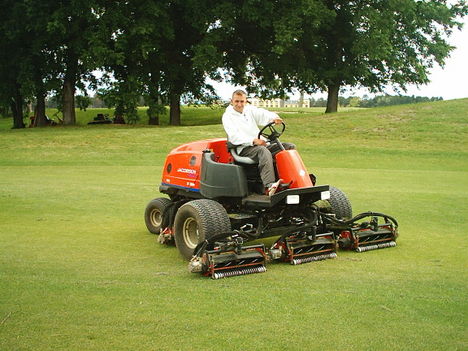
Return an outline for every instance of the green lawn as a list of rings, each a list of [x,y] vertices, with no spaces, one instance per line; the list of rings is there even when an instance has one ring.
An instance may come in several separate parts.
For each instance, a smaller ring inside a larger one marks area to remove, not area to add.
[[[338,259],[300,265],[270,264],[266,273],[215,281],[187,272],[187,266],[174,247],[162,246],[145,228],[143,213],[147,202],[156,196],[165,156],[171,148],[188,141],[225,135],[219,122],[222,110],[185,108],[183,112],[183,126],[86,126],[89,117],[79,116],[80,126],[11,130],[11,119],[0,120],[0,350],[464,350],[468,349],[467,317],[468,313],[466,218],[468,214],[468,99],[343,112],[327,116],[318,111],[281,111],[288,127],[282,140],[295,143],[310,171],[316,174],[320,184],[332,184],[348,194],[356,213],[371,210],[387,213],[397,218],[400,224],[400,237],[396,248],[361,253],[339,252]]]

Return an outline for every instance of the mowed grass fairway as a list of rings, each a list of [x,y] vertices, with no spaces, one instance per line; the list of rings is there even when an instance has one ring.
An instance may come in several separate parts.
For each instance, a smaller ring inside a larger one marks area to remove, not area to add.
[[[174,146],[193,140],[225,136],[220,121],[222,110],[205,112],[211,116],[202,126],[160,127],[107,125],[11,130],[11,120],[0,120],[0,350],[468,350],[467,324],[468,300],[467,287],[468,147],[468,99],[451,101],[345,112],[332,115],[303,111],[299,113],[280,112],[288,125],[282,140],[295,143],[309,170],[317,175],[319,184],[331,184],[346,192],[352,203],[355,214],[369,210],[387,213],[398,219],[400,234],[397,247],[363,253],[339,252],[338,259],[300,265],[270,264],[267,272],[215,281],[190,273],[175,247],[160,245],[145,227],[143,215],[147,202],[156,197],[165,156]],[[186,108],[182,117],[185,124],[194,125],[201,109],[194,115]]]

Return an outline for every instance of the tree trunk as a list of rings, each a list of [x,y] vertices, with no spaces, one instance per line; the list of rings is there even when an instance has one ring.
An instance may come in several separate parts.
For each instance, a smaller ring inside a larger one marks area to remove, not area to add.
[[[23,98],[18,86],[16,87],[15,96],[13,100],[12,98],[11,107],[13,115],[13,129],[25,128],[25,125],[23,119],[24,118],[23,111]]]
[[[78,56],[71,47],[69,48],[66,54],[66,70],[63,85],[62,97],[63,101],[63,125],[76,125],[75,100],[75,89],[76,84],[78,68]]]
[[[340,87],[340,84],[333,84],[328,86],[328,90],[327,105],[325,113],[332,113],[337,112],[338,106],[338,95]]]
[[[64,81],[63,90],[63,121],[64,125],[74,125],[76,124],[75,101],[74,103],[75,91],[75,80],[70,78],[71,77],[66,77]]]
[[[170,125],[179,126],[181,122],[181,121],[180,112],[181,114],[180,105],[180,95],[175,93],[171,93],[170,100]]]
[[[45,94],[43,93],[38,93],[36,97],[37,100],[36,105],[35,112],[34,117],[35,115],[34,122],[34,126],[41,127],[46,126],[49,124],[46,118],[45,109]]]
[[[155,79],[158,75],[151,74],[151,80],[153,87],[149,92],[147,104],[149,107],[147,111],[148,117],[149,117],[148,122],[149,125],[160,125],[159,117],[160,113],[165,110],[162,104],[162,100],[159,94],[159,85]]]
[[[148,124],[151,125],[159,125],[159,116],[149,116]]]

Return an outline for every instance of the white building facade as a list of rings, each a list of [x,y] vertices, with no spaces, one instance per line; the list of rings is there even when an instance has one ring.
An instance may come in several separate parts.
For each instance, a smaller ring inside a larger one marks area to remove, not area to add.
[[[285,100],[277,98],[278,99],[264,100],[254,97],[252,98],[248,98],[248,100],[253,106],[265,108],[280,108],[285,107],[300,108],[298,107],[305,108],[310,108],[310,103],[309,99],[303,99],[302,102],[297,100]]]

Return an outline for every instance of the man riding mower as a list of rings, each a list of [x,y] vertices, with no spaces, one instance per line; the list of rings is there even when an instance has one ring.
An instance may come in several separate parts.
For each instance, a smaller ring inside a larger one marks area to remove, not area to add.
[[[359,252],[395,246],[398,225],[395,219],[385,214],[368,212],[353,217],[351,205],[345,194],[337,188],[327,185],[316,185],[316,177],[308,172],[297,150],[293,149],[286,150],[279,139],[285,130],[285,125],[273,122],[263,127],[257,135],[279,150],[274,156],[275,179],[282,179],[283,186],[270,196],[265,193],[265,185],[262,181],[255,160],[238,154],[236,146],[228,143],[226,138],[211,139],[192,142],[178,146],[170,152],[166,159],[159,191],[168,196],[154,199],[146,206],[145,222],[149,231],[158,235],[161,243],[175,243],[181,255],[189,261],[189,270],[215,279],[232,276],[266,271],[266,261],[279,260],[296,265],[336,257],[337,246]],[[267,237],[278,237],[269,248],[262,243],[245,246],[246,242]]]

